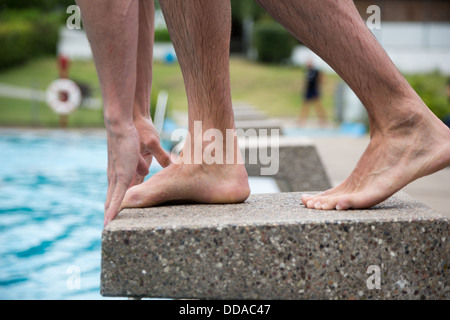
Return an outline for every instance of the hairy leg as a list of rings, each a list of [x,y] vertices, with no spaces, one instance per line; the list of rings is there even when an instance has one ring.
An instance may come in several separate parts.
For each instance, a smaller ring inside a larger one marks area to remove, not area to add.
[[[415,179],[435,172],[450,165],[450,130],[438,119],[431,112],[414,91],[397,69],[381,46],[364,23],[351,0],[321,0],[256,0],[266,10],[300,40],[328,63],[347,83],[362,101],[368,112],[370,121],[371,142],[351,175],[339,186],[319,195],[302,197],[303,203],[310,208],[323,209],[333,209],[364,208],[372,206],[384,200]]]
[[[133,104],[136,85],[136,60],[138,25],[138,2],[131,0],[116,1],[106,0],[91,1],[87,0],[76,0],[80,7],[86,32],[91,45],[103,95],[105,124],[107,131],[108,159],[108,187],[105,205],[105,225],[115,217],[127,189],[132,182],[136,174],[145,175],[149,172],[139,150],[139,137],[133,122]]]
[[[188,101],[189,113],[189,136],[179,160],[140,185],[129,189],[121,207],[144,207],[175,200],[215,203],[243,202],[249,195],[248,177],[244,165],[237,162],[240,156],[234,129],[229,72],[229,50],[231,23],[231,9],[229,0],[195,0],[187,2],[182,0],[160,0],[161,5],[183,74]],[[213,148],[220,155],[222,164],[217,163],[207,164],[202,157],[200,163],[195,157],[196,143],[202,151]],[[227,137],[227,130],[232,132],[232,144],[217,140],[204,141],[203,136],[210,129],[215,129],[220,132],[223,138]],[[201,131],[195,131],[195,123],[201,121]],[[233,157],[231,162],[227,155]]]

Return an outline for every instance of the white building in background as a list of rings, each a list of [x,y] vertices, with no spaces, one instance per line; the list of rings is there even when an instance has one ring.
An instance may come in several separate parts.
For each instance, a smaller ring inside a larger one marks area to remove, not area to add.
[[[450,23],[434,22],[382,22],[380,30],[373,30],[374,35],[385,49],[398,68],[404,73],[427,72],[438,70],[444,74],[450,74]]]
[[[57,50],[58,55],[63,55],[67,57],[72,60],[92,60],[92,52],[86,34],[84,30],[75,30],[77,29],[70,30],[66,28],[61,28],[59,36],[59,40]],[[171,43],[155,43],[153,55],[154,55],[154,60],[159,61],[165,61],[168,55],[173,55],[171,56],[176,57],[175,51]]]
[[[363,19],[367,21],[372,13],[367,13],[369,6],[376,5],[380,8],[381,21],[378,29],[374,28],[372,32],[400,71],[404,73],[424,73],[436,71],[446,75],[450,75],[450,0],[353,0]],[[367,113],[362,103],[350,88],[343,82],[338,85],[335,96],[335,118],[345,123],[367,123]],[[291,60],[294,64],[303,65],[310,59],[314,61],[317,67],[325,71],[333,72],[332,68],[305,46],[299,46],[294,49]]]
[[[64,55],[73,60],[92,60],[92,52],[85,31],[82,29],[69,29],[66,27],[61,27],[59,35],[59,39],[57,47],[57,51],[58,55]],[[159,61],[166,61],[168,55],[176,57],[175,51],[171,43],[154,43],[154,60]],[[161,10],[156,10],[155,15],[155,28],[167,28]]]
[[[401,72],[410,73],[431,72],[437,70],[444,74],[450,74],[450,0],[445,0],[354,0],[356,5],[363,19],[366,20],[372,15],[366,11],[372,4],[380,7],[380,29],[372,29],[373,33]],[[294,50],[292,58],[293,64],[303,64],[312,56],[317,65],[323,69],[331,71],[331,68],[307,48],[300,46]]]
[[[92,60],[92,52],[86,34],[84,30],[70,29],[62,27],[59,33],[59,40],[57,46],[57,54],[66,56],[71,60]]]

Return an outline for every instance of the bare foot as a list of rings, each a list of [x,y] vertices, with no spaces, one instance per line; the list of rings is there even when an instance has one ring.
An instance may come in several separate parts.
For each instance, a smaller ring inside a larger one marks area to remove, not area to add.
[[[141,184],[133,187],[128,190],[122,203],[121,208],[136,207],[148,207],[173,201],[182,202],[213,203],[237,203],[245,201],[248,197],[250,193],[248,181],[248,176],[244,165],[236,160],[234,164],[196,164],[192,161],[182,161],[187,159],[181,155],[176,161]],[[237,146],[234,151],[239,152]],[[240,153],[236,156],[240,158]]]
[[[142,184],[133,187],[128,190],[122,203],[121,209],[131,207],[148,207],[169,202],[176,201],[206,203],[236,203],[245,201],[248,197],[250,193],[248,182],[248,177],[244,166],[240,165],[211,165],[189,164],[178,164],[174,163],[156,174]]]
[[[401,125],[394,128],[387,133],[373,132],[370,143],[351,174],[344,182],[337,187],[316,195],[302,195],[302,203],[309,208],[328,210],[336,209],[341,210],[352,208],[367,208],[380,203],[411,182],[419,178],[436,172],[450,165],[450,130],[430,112],[423,117],[413,116]]]

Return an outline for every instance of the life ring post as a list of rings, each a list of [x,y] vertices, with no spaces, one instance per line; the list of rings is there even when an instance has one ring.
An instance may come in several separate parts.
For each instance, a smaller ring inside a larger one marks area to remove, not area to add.
[[[78,85],[74,81],[67,79],[61,78],[52,82],[49,86],[47,90],[47,102],[50,107],[53,111],[59,115],[59,126],[65,129],[68,125],[68,115],[77,109],[80,105],[82,96],[81,91]]]
[[[59,126],[62,128],[67,128],[68,126],[68,114],[60,114],[59,117]]]

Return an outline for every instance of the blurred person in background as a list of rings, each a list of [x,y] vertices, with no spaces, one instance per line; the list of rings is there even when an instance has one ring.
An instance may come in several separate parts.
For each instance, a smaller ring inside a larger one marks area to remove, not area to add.
[[[327,116],[324,108],[321,101],[321,89],[323,78],[322,74],[319,69],[315,67],[313,62],[310,58],[306,64],[306,69],[305,86],[303,96],[303,103],[302,108],[300,113],[299,122],[302,125],[306,123],[310,111],[310,107],[313,106],[320,121],[321,125],[327,125]]]

